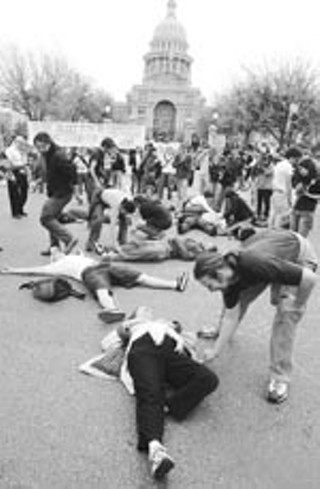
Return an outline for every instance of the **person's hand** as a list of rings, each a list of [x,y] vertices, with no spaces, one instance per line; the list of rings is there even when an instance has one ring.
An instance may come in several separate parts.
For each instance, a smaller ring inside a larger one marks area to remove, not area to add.
[[[219,334],[219,329],[216,327],[202,327],[201,329],[197,331],[197,336],[202,339],[208,339],[215,340],[218,338]]]
[[[174,351],[180,354],[182,354],[184,351],[184,342],[182,337],[180,338],[181,337],[177,338],[176,339],[176,346]]]
[[[0,274],[5,274],[10,273],[12,269],[10,268],[12,267],[4,267],[0,269]]]

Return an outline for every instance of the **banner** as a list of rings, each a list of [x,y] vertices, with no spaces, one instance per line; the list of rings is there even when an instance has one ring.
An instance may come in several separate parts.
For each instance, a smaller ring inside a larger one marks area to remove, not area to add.
[[[64,147],[87,147],[91,148],[99,146],[102,140],[106,137],[112,138],[120,149],[127,149],[139,147],[144,147],[145,143],[145,127],[140,125],[111,123],[102,123],[100,124],[76,122],[42,121],[28,121],[28,140],[32,145],[34,136],[40,132],[47,132],[57,144]]]

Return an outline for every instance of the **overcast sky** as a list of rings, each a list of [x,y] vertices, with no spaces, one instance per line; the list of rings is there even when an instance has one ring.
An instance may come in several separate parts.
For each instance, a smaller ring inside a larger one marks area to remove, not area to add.
[[[141,83],[143,71],[143,57],[148,50],[155,27],[166,16],[167,0],[1,0],[1,17],[0,44],[14,43],[26,49],[49,51],[66,56],[72,65],[108,91],[118,100],[123,100],[133,84]],[[241,75],[241,67],[265,64],[271,65],[276,60],[306,58],[320,68],[320,0],[215,0],[177,0],[177,17],[186,29],[190,48],[189,52],[194,59],[192,74],[193,85],[198,86],[210,101],[215,93],[227,88]]]

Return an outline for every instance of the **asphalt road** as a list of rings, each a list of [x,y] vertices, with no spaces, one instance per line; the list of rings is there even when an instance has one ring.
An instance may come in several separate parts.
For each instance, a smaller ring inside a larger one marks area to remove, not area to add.
[[[134,399],[130,398],[120,383],[90,378],[77,372],[78,365],[98,353],[100,340],[111,329],[97,319],[97,306],[89,296],[83,303],[71,298],[56,305],[43,304],[34,300],[28,291],[18,291],[22,278],[1,276],[0,281],[0,396],[0,489],[140,489],[158,486],[151,480],[145,457],[136,451]],[[317,489],[320,485],[320,374],[319,284],[310,301],[308,311],[300,327],[296,345],[295,366],[290,400],[281,406],[269,405],[264,398],[268,372],[269,337],[273,311],[265,294],[250,310],[233,343],[213,366],[220,378],[220,387],[182,424],[169,421],[166,427],[165,442],[177,465],[166,481],[157,485],[174,489]],[[212,324],[218,317],[220,298],[208,292],[192,280],[185,293],[141,289],[116,291],[117,297],[125,311],[129,312],[138,305],[151,305],[159,315],[180,320],[187,330],[196,331],[198,327]],[[38,221],[39,210],[44,196],[31,193],[27,207],[28,217],[17,221],[10,217],[5,186],[0,188],[0,209],[1,221],[0,244],[4,249],[0,256],[0,265],[25,266],[47,262],[39,253],[47,246],[47,236]],[[152,265],[137,265],[141,269],[163,277],[171,277],[186,269],[192,270],[192,265],[179,262]],[[86,225],[73,223],[72,229],[83,245],[86,235]],[[320,228],[319,217],[311,238],[320,255]],[[215,241],[225,247],[234,243],[221,238]]]

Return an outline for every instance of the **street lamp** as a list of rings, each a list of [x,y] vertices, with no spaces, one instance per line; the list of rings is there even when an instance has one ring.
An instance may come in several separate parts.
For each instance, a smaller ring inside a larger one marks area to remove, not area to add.
[[[106,122],[110,122],[112,117],[112,109],[111,105],[107,104],[104,109],[102,116],[104,121]]]

